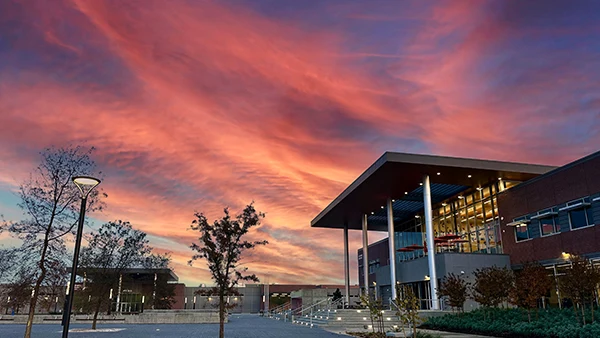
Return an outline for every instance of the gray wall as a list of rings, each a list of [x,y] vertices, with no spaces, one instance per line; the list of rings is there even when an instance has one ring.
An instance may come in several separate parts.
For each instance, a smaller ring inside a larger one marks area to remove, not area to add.
[[[476,269],[493,266],[510,268],[510,260],[508,255],[502,254],[483,254],[461,253],[440,253],[436,255],[436,270],[438,281],[450,273],[463,276],[471,285],[474,281],[473,273]],[[401,283],[421,282],[425,280],[425,276],[429,276],[428,262],[427,257],[423,257],[410,261],[397,263],[396,274],[397,281]],[[384,300],[391,296],[391,291],[390,270],[388,265],[380,268],[376,271],[376,275],[378,290],[378,295],[382,296]],[[465,309],[477,308],[477,304],[469,299],[465,305]]]

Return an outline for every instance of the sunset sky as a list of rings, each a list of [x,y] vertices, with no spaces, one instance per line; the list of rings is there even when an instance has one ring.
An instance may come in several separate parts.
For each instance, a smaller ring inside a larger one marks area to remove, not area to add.
[[[211,282],[203,261],[188,267],[194,233],[187,231],[196,209],[215,219],[226,205],[237,211],[252,200],[267,216],[262,227],[250,236],[271,242],[245,259],[249,268],[265,281],[283,283],[343,283],[342,230],[311,230],[309,221],[386,150],[561,165],[600,149],[600,1],[437,1],[263,0],[199,1],[0,0],[0,212],[8,221],[22,218],[14,191],[38,163],[40,149],[71,144],[97,147],[95,158],[105,177],[102,187],[108,195],[106,212],[92,215],[93,228],[108,220],[121,219],[148,233],[157,250],[172,252],[175,272],[189,286]],[[357,283],[356,251],[360,246],[360,234],[351,232],[351,281]],[[0,235],[2,245],[15,244],[6,233]],[[371,234],[372,242],[385,234]]]

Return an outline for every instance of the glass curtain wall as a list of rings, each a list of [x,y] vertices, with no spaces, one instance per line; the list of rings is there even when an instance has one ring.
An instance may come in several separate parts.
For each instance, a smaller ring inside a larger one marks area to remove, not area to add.
[[[433,210],[433,226],[436,248],[436,252],[493,253],[502,253],[500,230],[496,196],[501,191],[517,184],[519,182],[499,181],[484,187],[479,188],[456,197],[449,201],[435,206]],[[426,246],[426,241],[424,220],[422,215],[418,215],[413,219],[397,227],[404,230],[395,233],[395,237],[397,252],[397,261],[403,261],[421,257],[426,254],[426,249],[420,248],[410,250],[410,245],[414,248]]]

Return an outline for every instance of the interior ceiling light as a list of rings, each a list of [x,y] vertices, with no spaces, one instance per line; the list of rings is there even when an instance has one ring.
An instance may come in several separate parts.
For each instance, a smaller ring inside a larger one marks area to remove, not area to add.
[[[442,174],[439,172],[437,172],[438,177],[440,175]]]
[[[468,177],[469,178],[471,178],[473,176],[469,174]]]

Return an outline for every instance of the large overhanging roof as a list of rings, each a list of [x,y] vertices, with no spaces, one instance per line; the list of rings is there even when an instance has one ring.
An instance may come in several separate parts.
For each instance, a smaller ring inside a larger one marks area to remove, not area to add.
[[[507,162],[413,154],[386,152],[332,202],[311,221],[311,227],[330,228],[343,228],[346,223],[349,229],[362,229],[362,215],[369,214],[368,230],[387,231],[387,221],[381,207],[386,205],[388,197],[395,200],[393,204],[395,222],[411,217],[423,210],[423,189],[420,185],[424,175],[429,175],[431,183],[432,204],[438,203],[470,188],[487,185],[499,179],[515,181],[526,181],[554,169],[552,166]]]
[[[121,271],[121,274],[130,276],[136,278],[142,277],[153,278],[154,274],[163,275],[167,275],[167,281],[174,282],[178,281],[178,277],[171,269],[167,268],[155,268],[157,269],[149,268],[129,268]],[[91,268],[78,268],[76,273],[82,277],[84,272],[90,276],[97,272],[104,273],[99,268],[98,270]]]

